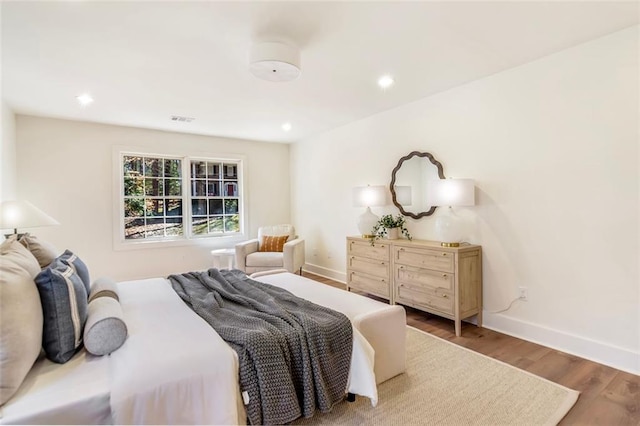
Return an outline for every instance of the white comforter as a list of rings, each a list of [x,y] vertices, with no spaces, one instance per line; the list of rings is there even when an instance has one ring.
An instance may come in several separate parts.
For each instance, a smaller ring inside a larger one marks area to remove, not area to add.
[[[166,279],[153,279],[118,283],[119,296],[129,331],[129,336],[123,347],[111,355],[110,376],[112,420],[117,424],[237,424],[245,421],[238,380],[238,365],[236,354],[205,321],[187,307],[175,293]],[[354,329],[354,344],[349,388],[349,392],[369,397],[374,405],[378,402],[373,369],[373,349],[358,331]]]

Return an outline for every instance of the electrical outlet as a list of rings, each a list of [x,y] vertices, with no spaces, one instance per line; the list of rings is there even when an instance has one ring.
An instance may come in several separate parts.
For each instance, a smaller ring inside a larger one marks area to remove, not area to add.
[[[525,301],[529,300],[528,299],[528,288],[526,287],[519,287],[519,299]]]

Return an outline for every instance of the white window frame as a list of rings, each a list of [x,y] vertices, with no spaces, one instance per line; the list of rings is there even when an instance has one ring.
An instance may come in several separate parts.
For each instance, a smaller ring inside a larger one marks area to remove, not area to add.
[[[146,148],[115,146],[113,150],[113,176],[114,180],[113,197],[113,242],[115,250],[123,250],[195,245],[205,245],[211,248],[228,248],[247,238],[248,220],[246,205],[248,197],[246,182],[247,174],[245,156],[237,154],[203,153],[204,152],[187,153],[176,150],[150,149]],[[123,160],[125,156],[155,157],[181,159],[181,167],[183,214],[183,236],[135,239],[125,239],[124,228],[124,197]],[[191,161],[228,162],[238,163],[238,180],[239,202],[238,211],[240,232],[229,234],[192,234],[192,228]]]

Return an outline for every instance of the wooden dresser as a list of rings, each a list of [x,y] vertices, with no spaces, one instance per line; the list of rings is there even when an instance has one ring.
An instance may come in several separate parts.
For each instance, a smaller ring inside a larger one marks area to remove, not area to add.
[[[384,240],[379,240],[372,246],[369,239],[355,238],[348,237],[347,242],[347,290],[354,289],[380,297],[389,300],[393,305],[393,294],[391,284],[391,264],[390,251],[391,245]]]
[[[482,325],[482,259],[481,246],[462,243],[460,247],[441,247],[439,242],[419,240],[377,240],[372,247],[370,240],[357,237],[347,237],[347,290],[353,289],[385,298],[393,304],[399,303],[454,320],[456,336],[460,336],[461,320],[476,315],[478,327]]]

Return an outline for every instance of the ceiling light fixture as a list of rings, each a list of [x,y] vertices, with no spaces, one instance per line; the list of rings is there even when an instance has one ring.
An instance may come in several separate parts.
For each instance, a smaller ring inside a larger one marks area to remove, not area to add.
[[[266,42],[255,44],[252,48],[250,54],[250,62],[249,69],[252,74],[258,78],[265,80],[276,82],[285,82],[294,80],[299,77],[301,72],[300,65],[300,51],[296,48],[286,44],[277,42]]]
[[[76,96],[76,98],[79,104],[83,107],[87,106],[92,103],[93,103],[94,100],[89,94],[85,93],[78,96]]]
[[[282,125],[282,129],[286,132],[289,132],[292,128],[292,127],[291,123],[287,122]]]
[[[379,87],[383,89],[387,89],[388,88],[394,84],[394,79],[389,75],[384,75],[378,79],[378,83]]]

